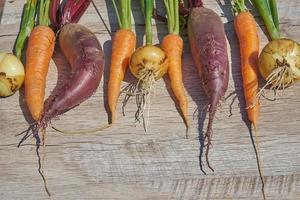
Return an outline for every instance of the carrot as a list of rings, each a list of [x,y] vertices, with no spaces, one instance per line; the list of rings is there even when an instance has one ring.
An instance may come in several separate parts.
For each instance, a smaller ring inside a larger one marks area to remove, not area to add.
[[[234,23],[234,27],[239,40],[240,46],[241,65],[242,69],[243,85],[244,93],[247,109],[248,119],[252,124],[255,130],[256,128],[260,110],[260,105],[256,97],[258,90],[258,65],[259,43],[259,38],[255,20],[253,16],[250,12],[246,10],[245,6],[241,6],[244,4],[244,0],[237,0],[235,4],[235,9],[239,14],[235,16]],[[241,2],[240,6],[237,2]]]
[[[182,61],[183,41],[179,34],[179,0],[165,0],[164,2],[166,7],[167,13],[168,24],[169,34],[163,38],[161,45],[162,48],[165,52],[169,60],[168,73],[170,80],[171,84],[171,88],[178,102],[180,110],[181,110],[184,122],[186,125],[188,131],[189,124],[188,123],[188,105],[187,98],[185,94],[182,78]]]
[[[46,26],[40,25],[33,29],[30,36],[28,41],[28,45],[26,53],[25,86],[25,97],[27,105],[32,116],[35,121],[39,121],[41,117],[43,110],[45,91],[46,78],[48,71],[50,60],[52,56],[54,48],[55,40],[55,35],[51,28]]]
[[[31,33],[28,42],[26,53],[25,76],[25,96],[26,102],[33,119],[36,121],[40,121],[43,110],[45,92],[46,78],[48,71],[50,60],[52,56],[54,50],[55,40],[55,34],[52,29],[48,27],[49,23],[50,23],[48,15],[50,0],[44,0],[39,2],[39,25],[34,28]]]
[[[33,135],[36,139],[36,150],[38,158],[39,169],[38,170],[43,179],[46,192],[50,196],[47,186],[46,180],[43,174],[42,166],[41,161],[39,154],[39,150],[40,140],[38,133],[39,125],[41,121],[43,110],[44,112],[44,101],[46,82],[46,78],[48,71],[50,60],[52,56],[54,50],[55,40],[55,34],[52,29],[48,27],[50,22],[48,14],[50,2],[50,0],[40,0],[39,3],[38,21],[39,25],[35,27],[32,31],[28,40],[28,45],[26,51],[25,78],[25,99],[30,112],[33,119],[34,119],[35,123],[30,126],[28,130],[32,130]],[[26,139],[27,135],[24,136],[19,145]]]
[[[240,48],[241,63],[243,82],[244,95],[247,108],[247,112],[248,118],[252,125],[254,129],[255,138],[256,144],[256,148],[253,142],[257,158],[257,162],[259,174],[262,182],[262,191],[263,199],[265,199],[264,182],[263,175],[261,167],[261,162],[258,155],[259,151],[259,144],[257,132],[257,124],[260,111],[260,105],[257,97],[258,89],[258,66],[259,44],[259,37],[255,20],[252,14],[246,8],[244,0],[235,0],[233,6],[234,9],[237,14],[234,19],[234,25],[235,31],[239,40]]]
[[[122,12],[119,11],[115,3],[115,0],[113,0],[113,4],[114,4],[117,15],[120,28],[115,34],[113,39],[111,60],[110,73],[108,85],[108,103],[111,114],[111,123],[114,123],[116,114],[116,107],[118,99],[120,92],[121,83],[124,79],[125,73],[129,65],[129,60],[135,48],[136,44],[136,36],[131,30],[131,0],[125,1],[120,1],[120,8]]]

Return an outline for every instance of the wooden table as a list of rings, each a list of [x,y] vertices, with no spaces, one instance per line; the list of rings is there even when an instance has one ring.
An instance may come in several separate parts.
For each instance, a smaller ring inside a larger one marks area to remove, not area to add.
[[[233,27],[233,17],[231,13],[230,1],[223,1],[219,4],[213,0],[205,0],[206,6],[213,9],[222,17],[226,31],[230,56],[230,82],[227,95],[236,90],[236,94],[226,100],[218,111],[214,125],[213,146],[210,152],[210,160],[216,172],[211,172],[204,163],[205,176],[200,169],[199,163],[200,144],[198,138],[207,122],[203,108],[208,102],[201,87],[198,75],[192,61],[186,34],[183,36],[185,43],[183,59],[184,84],[188,95],[191,128],[189,139],[185,139],[185,128],[168,88],[168,77],[156,83],[156,97],[153,101],[150,116],[149,132],[145,133],[142,125],[134,126],[134,114],[136,107],[134,99],[130,100],[126,108],[126,117],[121,114],[122,95],[119,102],[117,123],[107,130],[94,134],[72,135],[61,135],[50,127],[47,128],[45,171],[52,199],[261,199],[261,183],[258,172],[254,150],[247,125],[244,121],[245,115],[245,105],[242,92],[238,42]],[[300,101],[299,84],[285,90],[284,95],[273,101],[262,99],[261,114],[259,124],[260,156],[263,161],[262,166],[265,177],[267,199],[300,199]],[[24,99],[24,89],[10,97],[0,99],[0,199],[46,199],[47,195],[37,169],[37,159],[35,151],[35,141],[32,137],[26,141],[24,146],[16,148],[21,137],[14,136],[27,128],[30,117]],[[80,22],[88,27],[96,34],[104,49],[106,58],[104,76],[96,93],[87,101],[52,122],[55,127],[67,130],[83,130],[93,128],[107,123],[108,115],[105,107],[106,95],[111,49],[111,36],[105,28],[95,8],[95,5],[111,32],[115,32],[118,26],[113,8],[110,0],[94,0]],[[18,33],[23,4],[22,0],[0,0],[0,11],[3,10],[0,28],[0,50],[11,51]],[[300,41],[300,0],[278,0],[281,35]],[[54,55],[47,80],[46,96],[48,96],[57,83],[57,69],[62,73],[68,66],[58,47]],[[144,24],[138,4],[133,1],[133,16],[135,23],[134,28],[138,35],[138,45],[142,45]],[[154,27],[154,37],[156,44],[167,32],[167,25],[158,22]],[[268,42],[260,18],[256,17],[261,38],[261,48]],[[135,80],[129,71],[123,86]],[[197,108],[201,111],[193,118],[193,113]],[[230,106],[233,110],[230,117]],[[159,11],[163,7],[158,5]]]

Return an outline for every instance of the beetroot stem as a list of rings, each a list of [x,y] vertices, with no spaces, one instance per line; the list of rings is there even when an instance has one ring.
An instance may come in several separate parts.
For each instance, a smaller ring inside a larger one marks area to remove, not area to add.
[[[55,28],[59,28],[64,25],[68,23],[77,23],[88,7],[91,2],[91,0],[70,0],[66,1],[66,3],[63,8],[62,5],[59,0],[53,0],[51,1],[50,12],[50,19],[53,27]]]
[[[193,0],[192,3],[192,7],[203,7],[203,1],[201,0]]]

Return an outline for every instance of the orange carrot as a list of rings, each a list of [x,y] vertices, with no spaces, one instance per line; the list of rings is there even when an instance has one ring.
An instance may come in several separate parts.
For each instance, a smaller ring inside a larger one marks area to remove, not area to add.
[[[188,122],[188,105],[187,98],[185,94],[184,88],[182,80],[182,60],[183,42],[182,38],[179,35],[175,34],[168,34],[168,35],[164,37],[162,42],[161,45],[162,48],[165,52],[169,60],[168,73],[170,80],[171,84],[171,88],[178,102],[180,109],[182,113],[182,116],[187,127],[188,128],[189,127]]]
[[[119,1],[119,8],[116,4],[114,0],[112,2],[114,6],[118,21],[120,29],[116,32],[113,39],[110,72],[109,80],[108,85],[108,104],[111,114],[110,123],[114,123],[116,116],[116,108],[118,99],[120,92],[121,84],[124,78],[127,69],[129,65],[129,61],[131,56],[134,51],[136,44],[136,36],[131,30],[131,0],[125,1]]]
[[[49,10],[50,0],[43,1],[39,1],[38,8],[39,8],[38,17],[38,24],[32,31],[28,40],[28,43],[26,51],[25,78],[25,99],[32,117],[36,122],[40,121],[43,110],[44,104],[45,88],[46,80],[46,76],[48,72],[49,64],[53,53],[55,42],[55,34],[52,29],[48,27],[49,23]]]
[[[114,123],[115,119],[116,111],[116,107],[118,99],[120,92],[121,83],[124,78],[126,70],[129,65],[129,60],[135,48],[136,44],[136,38],[135,34],[131,31],[126,29],[119,29],[115,34],[113,40],[112,51],[109,82],[108,83],[108,102],[109,108],[111,112],[111,123]]]
[[[260,106],[257,98],[256,98],[258,90],[258,65],[259,43],[259,38],[256,25],[255,19],[249,11],[240,12],[235,18],[234,23],[235,30],[239,40],[240,46],[240,51],[242,72],[244,93],[247,109],[248,119],[252,124],[255,130],[256,128],[260,110]]]
[[[55,34],[52,29],[47,26],[39,25],[34,28],[30,35],[28,42],[28,46],[26,52],[25,78],[25,98],[29,109],[32,116],[35,121],[39,121],[41,117],[41,113],[43,112],[44,98],[45,94],[46,74],[47,76],[50,60],[53,53],[55,41]]]
[[[263,199],[266,199],[265,194],[263,173],[261,167],[262,163],[259,157],[259,145],[257,129],[257,124],[260,111],[260,106],[259,102],[257,98],[258,86],[258,66],[259,44],[259,38],[256,24],[255,20],[253,16],[247,9],[245,5],[244,0],[235,0],[233,7],[238,14],[234,17],[234,28],[239,40],[240,48],[241,63],[241,67],[243,82],[244,95],[247,108],[248,119],[252,124],[254,131],[256,146],[253,144],[257,158],[257,163],[258,169],[262,183],[262,191]]]
[[[171,88],[178,102],[179,108],[180,108],[183,119],[188,131],[189,126],[188,121],[188,105],[187,98],[185,94],[182,78],[182,63],[183,41],[179,34],[179,0],[166,0],[164,1],[167,13],[168,28],[169,34],[163,38],[161,46],[165,52],[169,61],[168,72],[171,84]]]
[[[45,138],[44,125],[41,125],[42,118],[42,114],[44,111],[44,101],[46,82],[46,78],[48,71],[50,60],[52,56],[54,50],[55,42],[55,34],[52,29],[48,26],[50,22],[49,19],[49,10],[50,0],[43,0],[38,3],[39,12],[37,13],[38,17],[38,25],[31,32],[28,41],[26,52],[25,75],[25,99],[30,112],[33,119],[34,119],[35,123],[31,124],[26,132],[25,136],[20,140],[18,147],[28,138],[31,133],[36,140],[36,151],[38,158],[38,164],[39,166],[38,171],[42,178],[44,183],[45,190],[50,197],[50,193],[47,187],[47,182],[45,176],[44,177],[43,163],[39,155],[40,140],[38,132],[41,127],[43,129],[42,133],[43,147],[45,147]]]

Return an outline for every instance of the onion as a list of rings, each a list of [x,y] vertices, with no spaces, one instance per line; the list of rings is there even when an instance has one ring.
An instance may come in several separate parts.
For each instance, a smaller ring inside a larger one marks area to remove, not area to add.
[[[133,54],[130,61],[130,69],[133,75],[139,79],[140,80],[145,82],[149,77],[150,76],[156,80],[160,79],[167,71],[168,67],[168,64],[166,55],[164,51],[158,47],[151,45],[146,45],[142,47],[137,49]]]
[[[290,39],[282,38],[280,39],[274,40],[268,43],[263,49],[259,57],[259,71],[262,76],[267,82],[263,88],[263,89],[267,86],[271,85],[271,89],[275,89],[276,90],[285,88],[297,81],[300,80],[300,47],[298,43]]]
[[[127,87],[125,91],[123,90],[127,95],[123,103],[123,110],[130,96],[136,96],[136,103],[138,108],[135,114],[136,122],[140,122],[143,121],[145,131],[147,131],[147,124],[149,120],[144,120],[144,111],[147,110],[147,118],[149,118],[149,114],[151,102],[151,94],[154,94],[154,83],[163,76],[167,72],[168,68],[168,60],[165,52],[159,47],[149,44],[144,46],[137,49],[132,55],[130,61],[130,69],[132,73],[139,81],[135,84],[131,84]]]
[[[15,56],[13,54],[4,52],[0,52],[0,96],[3,97],[9,96],[13,94],[22,86],[24,79],[25,74],[24,71],[24,67],[20,60]]]

